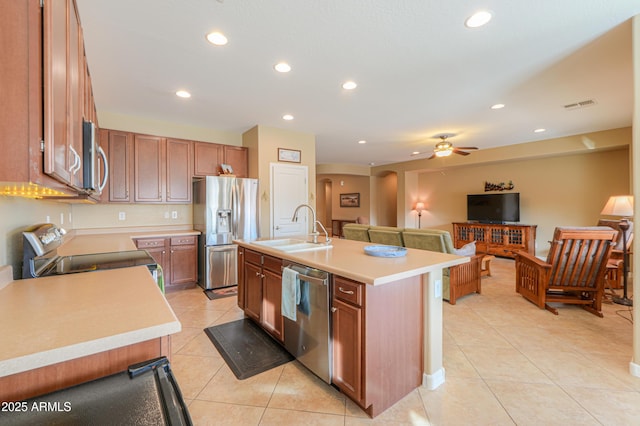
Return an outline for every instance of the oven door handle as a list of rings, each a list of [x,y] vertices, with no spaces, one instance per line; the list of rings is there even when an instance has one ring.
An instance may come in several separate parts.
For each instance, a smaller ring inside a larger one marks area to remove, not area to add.
[[[312,284],[321,285],[322,285],[326,286],[327,284],[328,278],[322,278],[314,277],[306,275],[302,272],[300,272],[297,268],[290,266],[286,266],[289,268],[297,272],[298,272],[298,277],[302,280],[306,281]]]

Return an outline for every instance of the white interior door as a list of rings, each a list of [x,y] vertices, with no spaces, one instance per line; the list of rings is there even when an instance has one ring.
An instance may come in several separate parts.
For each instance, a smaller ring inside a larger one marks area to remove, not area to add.
[[[296,236],[308,234],[311,231],[308,218],[309,210],[305,208],[299,211],[297,223],[292,221],[292,217],[296,207],[301,204],[308,203],[308,166],[303,166],[271,163],[271,236],[276,237]]]

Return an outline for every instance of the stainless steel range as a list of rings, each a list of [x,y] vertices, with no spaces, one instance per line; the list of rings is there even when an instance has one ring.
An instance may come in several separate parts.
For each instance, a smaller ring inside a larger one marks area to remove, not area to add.
[[[147,266],[162,290],[161,270],[155,261],[146,250],[137,250],[77,255],[61,256],[57,254],[57,249],[61,244],[66,233],[63,229],[51,224],[41,224],[30,228],[23,233],[23,257],[22,278],[35,278],[54,275],[58,275],[139,266]]]

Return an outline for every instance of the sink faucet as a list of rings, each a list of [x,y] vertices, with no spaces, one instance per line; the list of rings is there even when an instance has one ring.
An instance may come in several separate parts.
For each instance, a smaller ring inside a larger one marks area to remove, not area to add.
[[[314,209],[308,204],[301,204],[296,207],[292,219],[293,222],[297,222],[298,218],[298,212],[302,207],[306,207],[311,211],[312,215],[312,224],[313,228],[311,234],[313,243],[318,244],[318,239],[319,233],[316,226],[318,223],[324,232],[326,240],[325,244],[330,244],[331,240],[328,235],[326,228],[322,225],[323,224],[316,219],[316,213]]]

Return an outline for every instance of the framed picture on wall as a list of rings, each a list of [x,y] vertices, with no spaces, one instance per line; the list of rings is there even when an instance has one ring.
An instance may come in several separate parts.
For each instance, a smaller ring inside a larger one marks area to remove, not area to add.
[[[301,151],[299,150],[286,149],[282,148],[278,148],[278,161],[286,162],[301,163]]]
[[[340,194],[340,207],[360,207],[360,193],[346,193],[344,194]]]

